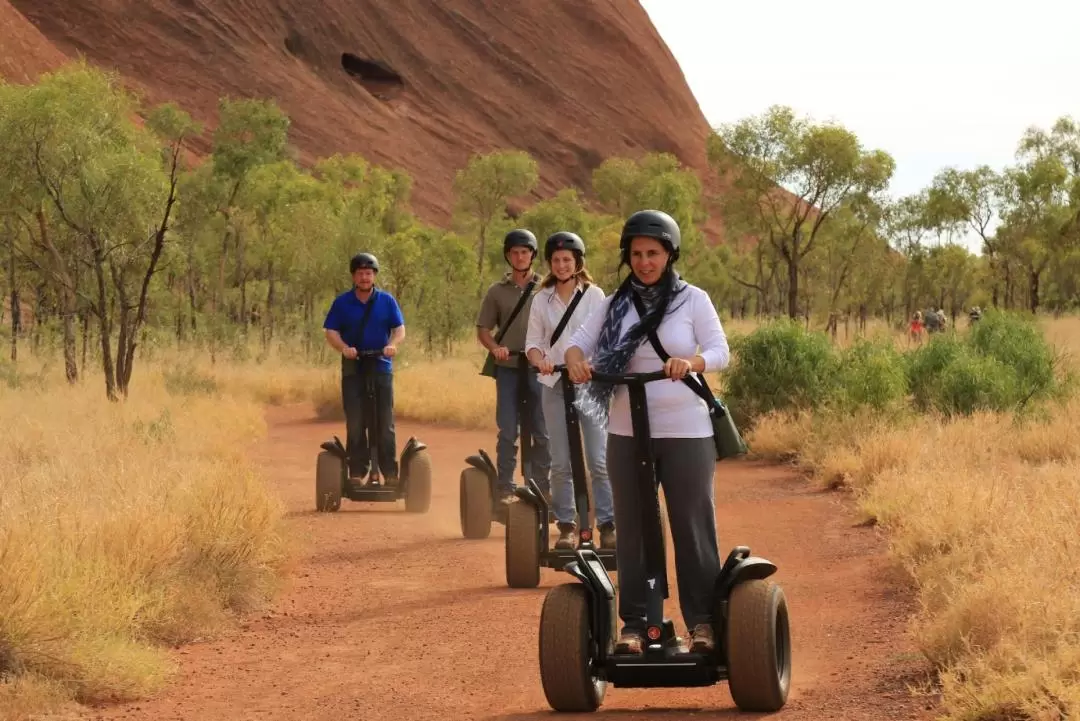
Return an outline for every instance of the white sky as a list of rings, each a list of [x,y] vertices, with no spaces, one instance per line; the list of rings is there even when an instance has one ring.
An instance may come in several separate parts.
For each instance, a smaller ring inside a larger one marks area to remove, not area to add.
[[[897,163],[890,190],[895,197],[920,191],[943,166],[966,168],[985,163],[996,169],[1013,162],[1017,141],[1030,124],[1048,128],[1062,114],[1080,118],[1080,3],[1075,0],[909,0],[889,3],[848,0],[818,0],[814,2],[731,0],[640,0],[678,62],[707,120],[714,126],[764,112],[771,104],[783,104],[817,120],[836,120],[857,134],[865,147],[889,151]],[[979,246],[968,238],[966,243],[974,252]]]

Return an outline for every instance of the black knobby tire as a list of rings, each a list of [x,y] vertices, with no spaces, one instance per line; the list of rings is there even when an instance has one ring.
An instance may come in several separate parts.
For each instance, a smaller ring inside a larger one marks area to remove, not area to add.
[[[512,588],[535,588],[540,582],[540,533],[537,509],[527,503],[520,501],[509,505],[505,535],[505,566],[507,585]]]
[[[785,705],[789,691],[791,675],[791,645],[786,601],[782,588],[769,580],[760,579],[739,583],[733,590],[729,600],[726,630],[726,648],[729,692],[740,711],[775,712]]]
[[[488,477],[482,470],[470,466],[462,471],[460,478],[460,520],[463,537],[470,539],[482,539],[490,536],[492,521],[492,498]]]
[[[539,657],[542,686],[549,705],[558,712],[595,712],[603,701],[607,683],[593,677],[594,644],[590,618],[590,607],[586,588],[580,582],[555,586],[546,595],[541,613],[539,640]]]
[[[415,452],[409,459],[406,473],[407,483],[405,502],[405,510],[410,513],[425,513],[429,510],[431,502],[432,480],[432,466],[430,457],[425,448]]]
[[[340,509],[342,496],[342,484],[344,475],[344,463],[341,458],[325,450],[317,456],[316,475],[316,509],[320,512],[335,512]]]

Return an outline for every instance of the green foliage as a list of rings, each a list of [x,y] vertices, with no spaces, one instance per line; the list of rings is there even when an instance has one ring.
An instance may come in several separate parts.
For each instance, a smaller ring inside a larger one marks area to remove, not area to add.
[[[478,274],[483,275],[490,251],[494,252],[495,238],[492,231],[507,220],[507,206],[510,201],[532,191],[538,181],[538,164],[525,151],[503,151],[471,156],[466,167],[458,171],[454,180],[455,206],[459,224],[465,229],[472,232],[479,241],[476,253]]]
[[[945,337],[935,337],[925,349],[925,356],[912,358],[911,380],[917,409],[921,411],[934,411],[948,415],[967,415],[979,410],[1009,410],[1017,398],[1016,373],[995,358],[980,355],[968,345],[958,340],[950,340]]]
[[[880,411],[888,411],[897,408],[905,402],[909,386],[905,370],[906,360],[889,337],[878,339],[860,339],[840,353],[838,380],[842,407],[851,409],[865,407]]]
[[[787,320],[778,320],[761,326],[747,336],[731,339],[734,361],[725,378],[725,397],[731,404],[736,419],[754,418],[769,411],[820,408],[837,397],[841,377],[839,359],[826,334],[805,330],[801,324]]]
[[[1017,411],[1034,402],[1056,396],[1063,389],[1055,375],[1053,351],[1034,323],[1018,315],[989,311],[969,334],[944,333],[933,336],[928,344],[912,352],[908,371],[915,407],[921,411],[934,410],[948,415],[969,414],[978,410]]]
[[[1061,378],[1054,353],[1034,322],[1020,315],[988,311],[970,333],[947,332],[931,335],[929,343],[901,353],[891,338],[859,339],[845,350],[835,350],[825,333],[805,330],[802,325],[785,320],[766,323],[745,337],[731,340],[735,358],[725,378],[725,393],[741,425],[773,410],[809,410],[849,413],[861,408],[888,414],[909,407],[919,412],[965,415],[981,410],[1004,412],[1029,412],[1041,401],[1062,398],[1071,387],[1070,378]]]
[[[1023,402],[1049,397],[1058,390],[1058,380],[1055,375],[1055,360],[1053,350],[1032,318],[1018,314],[989,310],[972,329],[969,338],[970,346],[983,356],[995,359],[1016,373],[1018,401]]]
[[[834,123],[817,123],[796,116],[789,107],[773,106],[761,115],[721,126],[708,140],[709,160],[717,173],[729,180],[735,191],[722,196],[725,214],[750,233],[769,240],[777,256],[783,259],[787,272],[787,309],[790,319],[799,315],[799,271],[801,262],[812,252],[830,216],[853,201],[866,205],[878,203],[877,198],[886,188],[895,168],[895,162],[889,154],[879,150],[865,150],[854,132]]]

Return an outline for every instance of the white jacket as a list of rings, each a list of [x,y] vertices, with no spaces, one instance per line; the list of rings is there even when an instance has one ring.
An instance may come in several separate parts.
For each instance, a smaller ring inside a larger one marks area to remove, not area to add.
[[[590,284],[563,330],[554,347],[550,347],[550,340],[568,306],[559,297],[554,286],[542,289],[536,293],[532,301],[526,334],[525,353],[534,348],[538,349],[554,364],[563,364],[566,349],[570,347],[573,334],[585,321],[605,301],[605,295],[602,289],[594,284]],[[538,375],[539,382],[553,389],[561,379],[558,374]]]
[[[670,356],[688,359],[700,352],[704,359],[706,373],[724,369],[729,364],[729,346],[715,307],[706,292],[694,285],[688,285],[672,300],[672,308],[660,323],[656,334],[660,343]],[[682,381],[658,380],[645,385],[652,438],[701,438],[713,436],[713,429],[705,402]],[[574,334],[567,346],[577,346],[590,361],[611,300],[607,298]],[[633,436],[628,389],[624,384],[616,387],[609,412],[608,432],[616,435]],[[640,373],[661,370],[664,365],[646,337],[632,357],[625,372]],[[623,320],[620,337],[640,318],[632,304]]]

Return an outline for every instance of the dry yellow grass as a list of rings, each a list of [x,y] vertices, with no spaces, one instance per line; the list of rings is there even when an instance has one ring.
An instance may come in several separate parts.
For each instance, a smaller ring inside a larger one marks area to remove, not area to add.
[[[134,397],[122,404],[105,403],[101,380],[92,376],[74,388],[56,378],[51,383],[12,390],[0,383],[0,426],[6,430],[0,449],[0,676],[15,676],[0,684],[0,698],[8,713],[65,698],[87,701],[138,698],[163,684],[172,668],[162,645],[181,643],[215,631],[234,614],[258,607],[274,592],[287,554],[278,524],[283,510],[253,469],[246,449],[264,430],[260,406],[249,400],[168,394],[154,368],[143,365]]]
[[[1080,400],[1054,409],[1048,419],[1019,425],[1003,415],[983,414],[951,422],[925,417],[890,425],[776,416],[760,424],[748,439],[761,454],[797,455],[824,484],[846,483],[854,489],[863,512],[888,530],[893,555],[909,572],[919,590],[921,609],[911,627],[925,655],[940,667],[946,717],[952,721],[1004,719],[1061,719],[1080,712],[1080,428],[1075,424]]]

